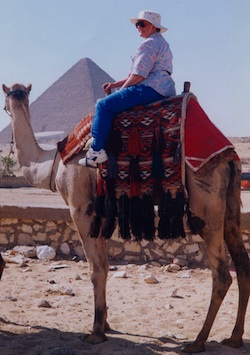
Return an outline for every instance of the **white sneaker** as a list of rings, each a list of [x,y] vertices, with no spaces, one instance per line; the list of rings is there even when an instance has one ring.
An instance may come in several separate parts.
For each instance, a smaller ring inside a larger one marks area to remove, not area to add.
[[[95,167],[95,168],[100,164],[108,160],[108,157],[105,150],[103,149],[102,149],[99,151],[94,151],[93,148],[90,147],[86,154],[85,158],[81,159],[80,159],[78,163],[83,166],[90,167]]]

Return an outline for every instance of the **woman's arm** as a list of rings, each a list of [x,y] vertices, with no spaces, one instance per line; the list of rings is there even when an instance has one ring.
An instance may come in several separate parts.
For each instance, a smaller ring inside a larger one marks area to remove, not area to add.
[[[102,89],[106,92],[105,93],[109,94],[111,90],[112,89],[120,87],[126,82],[127,78],[116,82],[109,83],[111,82],[107,82],[102,85]]]
[[[102,87],[106,94],[109,94],[111,89],[117,88],[119,87],[122,89],[126,87],[127,87],[138,84],[140,82],[145,78],[139,75],[131,74],[127,78],[113,83],[107,82],[102,85]]]
[[[123,84],[121,88],[121,89],[131,86],[135,85],[141,82],[141,81],[145,78],[139,75],[134,74],[130,74],[126,80]]]

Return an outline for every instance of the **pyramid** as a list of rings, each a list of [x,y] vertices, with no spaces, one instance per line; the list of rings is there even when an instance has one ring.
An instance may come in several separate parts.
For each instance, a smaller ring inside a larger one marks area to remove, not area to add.
[[[46,136],[46,132],[64,132],[62,136],[66,136],[78,124],[80,120],[88,114],[94,111],[94,107],[97,99],[106,96],[102,89],[102,84],[108,81],[115,81],[110,76],[99,67],[89,58],[84,58],[79,61],[55,82],[41,95],[33,102],[30,105],[31,124],[34,132]],[[9,125],[0,132],[0,143],[9,143],[11,136],[11,125]]]

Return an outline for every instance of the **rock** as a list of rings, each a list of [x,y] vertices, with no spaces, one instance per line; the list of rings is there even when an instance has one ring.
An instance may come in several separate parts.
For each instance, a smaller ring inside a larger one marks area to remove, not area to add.
[[[147,275],[144,279],[145,282],[149,284],[156,284],[160,282],[152,275]]]
[[[54,270],[64,268],[69,268],[69,265],[65,264],[58,263],[54,263],[50,265],[49,270]]]
[[[170,304],[166,304],[165,306],[165,310],[166,308],[168,310],[173,308],[174,307]]]
[[[179,265],[180,267],[184,267],[189,265],[189,264],[188,260],[181,257],[177,257],[173,259],[173,264]]]
[[[173,264],[168,264],[164,269],[164,271],[173,272],[177,272],[181,270],[181,266],[180,266],[176,264],[172,263]]]
[[[110,266],[109,267],[109,271],[117,271],[118,269],[118,267],[113,265],[112,265]]]
[[[148,269],[152,267],[150,264],[146,263],[147,264],[144,264],[140,266],[140,270],[144,270]]]
[[[29,272],[33,270],[29,267],[27,267],[27,268],[23,270],[23,273]]]
[[[79,274],[76,274],[75,276],[75,280],[82,280],[82,279]]]
[[[191,275],[189,271],[183,274],[182,275],[181,277],[184,278],[190,278]]]
[[[20,255],[16,255],[16,256],[8,258],[9,257],[5,257],[4,260],[7,262],[17,264],[21,267],[23,267],[27,265],[27,260],[24,256]]]
[[[127,278],[127,275],[125,271],[119,271],[115,273],[112,277],[113,278]]]
[[[70,249],[69,245],[65,242],[63,243],[62,243],[60,248],[61,252],[65,255],[70,255]]]
[[[43,300],[38,303],[38,307],[49,308],[51,308],[52,307],[50,303],[46,300]]]
[[[60,292],[61,295],[64,295],[75,296],[75,295],[72,290],[73,289],[69,288],[61,287]]]
[[[173,289],[170,294],[170,297],[174,298],[178,298],[178,294],[176,293],[178,293],[178,289]]]
[[[35,258],[36,256],[36,248],[32,246],[17,246],[13,248],[13,252],[16,253],[20,254],[27,258]]]
[[[55,258],[56,254],[56,253],[55,249],[47,245],[42,245],[44,246],[37,246],[36,249],[36,253],[39,260],[51,260]]]

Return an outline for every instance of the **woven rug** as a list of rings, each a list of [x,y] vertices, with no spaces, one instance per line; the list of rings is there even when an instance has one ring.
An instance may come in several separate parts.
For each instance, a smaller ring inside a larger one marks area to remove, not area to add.
[[[183,96],[164,100],[148,106],[140,107],[136,107],[120,114],[115,118],[112,132],[111,132],[106,145],[106,149],[109,156],[109,160],[100,166],[98,178],[98,189],[101,193],[101,189],[107,190],[107,180],[111,179],[114,180],[114,187],[117,199],[125,191],[129,197],[137,196],[142,197],[145,193],[152,194],[154,190],[159,190],[159,183],[164,192],[171,188],[178,188],[182,186],[181,175],[181,160],[180,127],[182,102]]]
[[[66,164],[77,154],[82,150],[87,142],[91,137],[91,131],[92,119],[93,115],[89,113],[89,115],[82,119],[79,123],[69,135],[62,140],[63,141],[58,142],[58,150],[60,154],[62,160],[64,164]]]
[[[98,167],[97,174],[97,190],[95,200],[95,215],[92,226],[91,237],[98,237],[101,229],[103,237],[108,238],[112,236],[118,219],[119,235],[126,240],[133,238],[137,240],[152,240],[157,236],[162,239],[185,237],[185,232],[183,226],[183,218],[186,202],[183,190],[182,172],[183,160],[181,155],[185,156],[185,162],[196,172],[213,158],[223,155],[232,150],[233,146],[213,124],[202,109],[192,93],[166,99],[147,106],[135,107],[116,116],[105,148],[109,156],[109,160]],[[92,115],[89,115],[78,124],[71,134],[57,145],[64,164],[70,161],[84,146],[91,136]],[[158,226],[155,225],[155,216],[154,205],[158,205]]]

